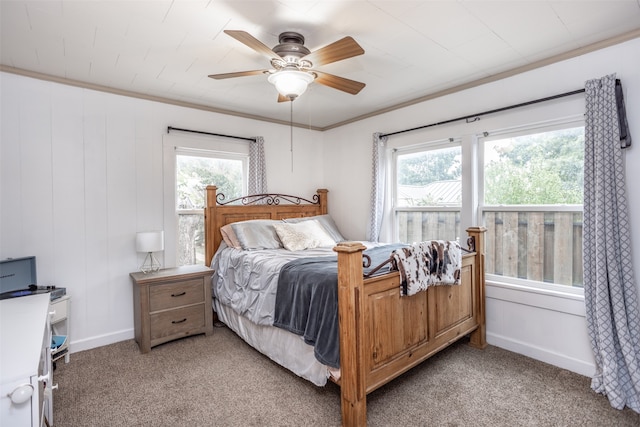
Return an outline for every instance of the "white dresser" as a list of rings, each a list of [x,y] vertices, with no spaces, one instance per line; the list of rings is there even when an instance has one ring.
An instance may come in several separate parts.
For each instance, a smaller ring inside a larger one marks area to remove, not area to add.
[[[0,300],[0,426],[30,427],[53,425],[53,412],[52,387],[53,377],[51,357],[50,297],[47,293]]]

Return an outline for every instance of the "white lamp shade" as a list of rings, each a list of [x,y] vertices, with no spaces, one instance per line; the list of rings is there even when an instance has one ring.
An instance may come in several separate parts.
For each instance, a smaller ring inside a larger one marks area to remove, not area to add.
[[[285,69],[272,74],[268,78],[269,82],[275,85],[277,91],[282,95],[289,98],[295,98],[304,93],[308,85],[314,80],[314,76],[311,74],[303,71],[293,70],[287,70]]]
[[[136,235],[136,248],[137,252],[156,252],[164,250],[164,231],[150,231],[148,232],[138,232]]]

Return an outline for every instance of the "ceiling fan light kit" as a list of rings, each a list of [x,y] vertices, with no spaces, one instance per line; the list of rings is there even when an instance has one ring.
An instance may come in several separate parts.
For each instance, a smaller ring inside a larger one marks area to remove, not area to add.
[[[279,94],[291,100],[292,101],[305,92],[309,84],[314,80],[315,76],[308,72],[289,69],[284,69],[269,75],[268,81],[274,85]]]
[[[345,37],[331,44],[312,52],[304,44],[304,37],[298,33],[289,31],[279,34],[279,44],[271,49],[245,31],[231,30],[224,30],[225,33],[268,58],[273,69],[267,70],[256,70],[208,75],[214,79],[220,79],[267,74],[269,82],[275,86],[279,94],[278,102],[287,101],[292,101],[305,92],[309,84],[315,81],[320,84],[354,95],[364,88],[365,84],[327,73],[314,70],[313,66],[323,65],[360,55],[365,52],[352,37]]]

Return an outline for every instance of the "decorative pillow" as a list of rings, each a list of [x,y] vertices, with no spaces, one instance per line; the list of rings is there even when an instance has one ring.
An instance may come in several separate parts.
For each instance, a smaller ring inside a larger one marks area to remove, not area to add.
[[[321,215],[309,217],[291,218],[283,220],[288,223],[297,223],[314,220],[317,220],[334,241],[336,243],[346,240],[341,233],[332,218],[329,214],[324,214],[326,215]]]
[[[281,223],[281,221],[273,220],[249,220],[247,221],[237,222],[230,224],[237,238],[242,250],[276,249],[284,247],[274,229],[273,225]]]
[[[241,249],[241,245],[230,223],[220,228],[220,231],[223,239],[227,246],[232,247],[237,249]]]
[[[305,221],[295,223],[289,223],[283,222],[272,225],[283,244],[285,248],[291,251],[297,251],[312,248],[331,246],[335,245],[335,241],[331,237],[317,220]]]

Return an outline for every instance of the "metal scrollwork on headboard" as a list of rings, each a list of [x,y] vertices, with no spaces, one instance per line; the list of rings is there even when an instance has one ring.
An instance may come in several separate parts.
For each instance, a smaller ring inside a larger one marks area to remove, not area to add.
[[[284,201],[290,204],[297,205],[301,205],[302,203],[315,204],[320,204],[320,199],[318,194],[314,194],[312,198],[313,201],[300,197],[283,194],[272,193],[249,195],[236,198],[225,202],[224,199],[226,198],[224,194],[220,193],[216,195],[216,203],[219,205],[228,205],[234,203],[239,202],[243,205],[266,204],[269,205],[280,205],[281,201]]]

